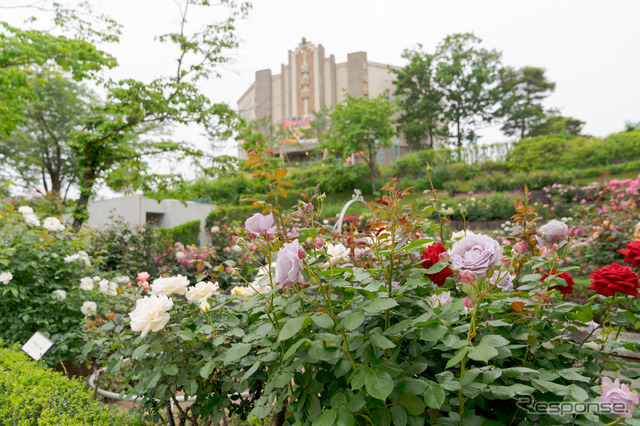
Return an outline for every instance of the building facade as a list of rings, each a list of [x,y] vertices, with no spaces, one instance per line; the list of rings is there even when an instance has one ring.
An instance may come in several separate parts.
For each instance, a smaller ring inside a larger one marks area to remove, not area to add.
[[[390,101],[393,95],[395,74],[389,68],[400,68],[385,64],[368,61],[367,52],[356,52],[348,54],[346,62],[337,63],[333,54],[327,57],[322,44],[314,45],[303,38],[301,43],[293,50],[288,52],[288,62],[281,65],[280,74],[274,74],[268,69],[257,71],[255,80],[238,101],[238,110],[241,117],[249,121],[255,121],[269,117],[273,128],[287,128],[293,136],[283,137],[276,152],[279,155],[284,155],[291,161],[305,161],[311,155],[311,151],[317,144],[317,140],[300,138],[300,130],[309,127],[313,112],[319,110],[324,106],[330,108],[345,99],[345,93],[355,97],[376,97],[384,94]],[[392,163],[401,155],[409,151],[402,138],[397,137],[391,148],[381,149],[377,158],[378,163],[385,165]],[[239,145],[239,157],[244,159],[246,154]]]

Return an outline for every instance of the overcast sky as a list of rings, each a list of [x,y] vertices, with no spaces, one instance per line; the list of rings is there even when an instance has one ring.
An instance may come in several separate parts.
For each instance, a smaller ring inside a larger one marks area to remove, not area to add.
[[[224,66],[221,79],[205,83],[206,94],[215,101],[229,103],[236,109],[237,100],[253,81],[256,70],[269,68],[277,74],[287,58],[287,51],[296,47],[303,36],[313,43],[323,45],[327,56],[334,54],[338,62],[345,61],[348,52],[367,51],[368,60],[402,66],[401,50],[421,44],[430,53],[446,35],[458,32],[472,32],[482,39],[485,47],[502,51],[504,64],[516,67],[529,65],[546,68],[549,79],[557,83],[556,91],[546,100],[546,106],[559,108],[563,114],[578,118],[586,122],[584,133],[602,136],[622,130],[625,121],[640,121],[640,1],[536,0],[442,0],[438,1],[320,0],[256,0],[248,18],[237,26],[242,46],[230,54],[234,61]],[[178,22],[178,8],[173,0],[89,0],[95,9],[106,12],[124,26],[120,44],[104,47],[118,59],[120,66],[110,74],[115,78],[132,77],[145,80],[173,71],[172,52],[154,42],[153,37],[176,26]],[[484,131],[483,143],[507,140],[496,127]],[[198,139],[200,131],[193,129],[178,132],[185,139]],[[18,13],[0,9],[4,19],[16,19]],[[197,20],[213,19],[213,14],[200,14]],[[16,3],[21,0],[0,0],[0,4]]]

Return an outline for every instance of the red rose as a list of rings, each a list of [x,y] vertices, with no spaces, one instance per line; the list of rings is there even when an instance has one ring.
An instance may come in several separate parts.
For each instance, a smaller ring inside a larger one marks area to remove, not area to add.
[[[636,267],[640,268],[640,241],[636,241],[631,243],[627,244],[627,248],[619,250],[617,251],[625,256],[624,262]]]
[[[592,280],[592,285],[587,288],[593,290],[598,294],[605,296],[611,296],[618,292],[633,296],[638,296],[639,294],[637,290],[640,286],[638,279],[638,275],[628,267],[615,263],[594,271],[589,276]]]
[[[420,259],[424,259],[423,268],[427,269],[439,262],[441,253],[446,253],[445,247],[440,243],[434,243],[422,251],[423,253]],[[439,272],[432,274],[424,274],[440,287],[444,285],[446,278],[453,274],[453,273],[448,266]]]
[[[557,285],[549,286],[549,290],[553,289],[557,289],[559,291],[563,294],[563,300],[567,294],[572,294],[575,283],[572,276],[568,272],[564,272],[556,276],[565,280],[566,286]],[[547,275],[543,275],[540,280],[544,282],[549,275],[547,272]],[[553,275],[557,274],[557,270],[553,269],[551,273]]]

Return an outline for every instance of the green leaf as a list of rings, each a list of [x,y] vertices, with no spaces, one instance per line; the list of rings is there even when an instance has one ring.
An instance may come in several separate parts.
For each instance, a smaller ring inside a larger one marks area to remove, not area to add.
[[[305,343],[311,341],[307,338],[302,338],[294,343],[285,353],[283,357],[284,361],[290,357],[295,354],[300,346]]]
[[[469,350],[470,349],[467,345],[457,351],[455,355],[448,361],[445,367],[445,369],[447,369],[456,365],[460,362],[461,362]]]
[[[195,379],[191,379],[185,384],[184,389],[186,395],[188,396],[192,396],[196,395],[198,388],[198,384],[196,380]]]
[[[278,341],[283,341],[288,339],[292,337],[301,330],[307,318],[306,316],[302,316],[304,317],[291,318],[285,323],[280,332],[278,339]]]
[[[445,400],[445,392],[441,385],[434,385],[427,388],[424,395],[426,403],[428,407],[436,409],[440,409]]]
[[[241,382],[245,381],[247,379],[256,372],[260,365],[260,361],[256,361],[250,369],[245,372],[240,381]]]
[[[563,378],[572,381],[580,381],[588,383],[591,382],[589,378],[582,375],[575,371],[569,370],[558,370],[557,373]]]
[[[380,399],[384,401],[389,395],[393,391],[394,385],[393,381],[390,375],[385,371],[374,370],[373,368],[367,368],[365,376],[365,387],[367,391],[372,397]]]
[[[510,367],[512,368],[507,368],[502,370],[503,374],[507,377],[517,377],[525,375],[539,375],[540,373],[539,371],[534,369],[523,367]]]
[[[506,399],[511,398],[516,395],[530,395],[536,390],[532,387],[521,384],[514,384],[509,386],[495,386],[490,388],[492,394],[498,398],[502,399]]]
[[[413,394],[402,394],[399,400],[401,404],[405,407],[408,413],[414,416],[419,416],[423,414],[426,408],[426,405],[423,399],[417,395]]]
[[[505,346],[509,344],[509,341],[503,337],[498,335],[486,335],[481,338],[480,345],[482,345],[494,347],[500,347]]]
[[[440,261],[435,264],[429,268],[424,271],[425,274],[435,274],[439,272],[440,272],[447,267],[447,266],[446,262]]]
[[[348,313],[340,323],[341,326],[345,329],[352,331],[359,327],[363,323],[365,316],[364,311],[358,311],[354,312]]]
[[[392,420],[394,426],[405,426],[407,422],[407,414],[405,410],[400,405],[395,404],[390,407],[390,411]]]
[[[133,353],[131,356],[132,359],[136,359],[140,357],[142,355],[146,353],[146,352],[150,347],[150,345],[148,344],[144,344],[135,349]]]
[[[316,420],[312,422],[312,426],[334,426],[337,415],[336,409],[330,409],[324,411]]]
[[[436,341],[441,339],[447,332],[447,328],[440,324],[430,324],[422,328],[420,336],[420,339],[427,341]]]
[[[245,356],[251,349],[252,345],[248,343],[237,343],[230,347],[230,348],[226,353],[224,359],[225,364],[235,361]]]
[[[162,375],[161,371],[159,370],[157,370],[146,385],[145,387],[148,389],[151,389],[155,387],[160,379]]]
[[[379,334],[378,334],[373,333],[370,337],[370,341],[372,345],[382,349],[388,349],[396,347],[396,345],[391,341],[385,337]]]
[[[476,361],[482,361],[486,363],[493,358],[499,354],[497,350],[494,347],[481,344],[477,346],[469,349],[468,356],[469,358]]]
[[[337,362],[335,367],[334,369],[336,376],[336,377],[340,377],[346,374],[352,367],[352,365],[350,361],[344,358],[342,358]]]
[[[433,242],[433,239],[429,238],[424,238],[412,242],[406,245],[399,250],[402,251],[408,251],[415,247],[420,246],[427,243]]]
[[[179,371],[177,366],[175,364],[171,364],[163,368],[163,372],[168,375],[170,376],[174,376],[178,374]]]
[[[367,304],[363,306],[364,311],[370,314],[375,314],[393,308],[399,304],[393,299],[387,298],[378,298],[373,300]]]
[[[545,380],[539,379],[532,379],[531,382],[536,388],[542,391],[546,391],[551,392],[557,395],[561,395],[562,396],[570,394],[570,390],[566,386]]]
[[[205,379],[207,379],[210,377],[215,365],[213,360],[209,360],[200,370],[200,376]]]
[[[326,313],[323,313],[319,315],[315,315],[311,317],[314,324],[321,328],[329,330],[333,327],[334,323],[330,316]]]

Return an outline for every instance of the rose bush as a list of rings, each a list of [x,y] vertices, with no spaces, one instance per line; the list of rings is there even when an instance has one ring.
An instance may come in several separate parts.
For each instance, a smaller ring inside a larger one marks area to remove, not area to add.
[[[146,310],[149,328],[156,317],[154,331],[143,336],[137,324],[132,331],[126,315],[116,315],[114,321],[118,350],[107,362],[113,372],[121,368],[124,358],[132,359],[132,378],[139,380],[133,390],[147,397],[142,406],[158,419],[180,391],[197,399],[188,410],[177,406],[181,416],[195,423],[221,420],[224,410],[260,419],[278,413],[279,424],[437,424],[442,425],[499,424],[569,424],[602,425],[634,416],[637,399],[628,388],[609,383],[603,375],[608,370],[633,379],[639,375],[617,352],[619,347],[638,351],[638,343],[616,341],[621,326],[638,320],[622,303],[632,298],[617,281],[609,287],[616,297],[596,292],[584,306],[562,300],[564,287],[570,287],[566,274],[576,267],[562,266],[572,244],[559,244],[555,237],[541,245],[535,237],[538,226],[534,208],[524,198],[516,201],[510,242],[503,246],[488,236],[465,235],[453,244],[436,223],[425,222],[402,200],[409,192],[397,180],[381,189],[387,194],[371,205],[374,216],[365,233],[346,241],[323,230],[318,220],[323,198],[317,194],[303,200],[316,206],[285,213],[277,200],[287,196],[286,169],[268,169],[272,163],[263,157],[273,153],[249,151],[249,165],[270,183],[267,200],[250,200],[263,216],[273,215],[275,232],[257,236],[254,228],[239,229],[237,244],[250,252],[253,243],[265,261],[259,279],[266,284],[258,290],[249,278],[230,295],[215,293],[205,309],[178,294],[171,294],[172,309]],[[625,400],[625,411],[537,412],[517,399],[527,396],[546,404]],[[448,253],[425,270],[423,251],[438,236]],[[350,255],[334,265],[326,243],[345,245]],[[452,273],[441,283],[429,279],[449,267]],[[426,209],[435,210],[438,197],[434,194]],[[568,333],[580,333],[589,330],[583,341]],[[231,272],[241,280],[243,275],[233,268]]]

